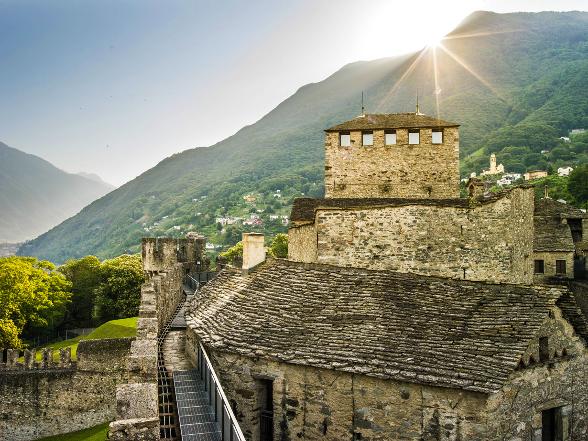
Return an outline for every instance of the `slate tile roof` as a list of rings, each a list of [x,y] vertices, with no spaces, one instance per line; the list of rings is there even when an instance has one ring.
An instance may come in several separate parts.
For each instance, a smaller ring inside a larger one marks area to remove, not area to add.
[[[562,223],[562,219],[568,218],[581,218],[587,215],[580,210],[567,204],[561,203],[549,198],[543,198],[536,202],[534,214],[534,251],[548,251],[573,252],[575,248],[572,235],[570,228],[566,223]]]
[[[543,252],[541,251],[554,252],[573,252],[575,249],[570,228],[567,224],[562,224],[560,217],[536,216],[534,218],[534,241],[533,245],[534,251]]]
[[[403,128],[421,128],[460,127],[457,123],[446,121],[425,115],[413,113],[394,113],[392,114],[367,114],[353,119],[326,129],[325,132],[338,131],[361,130],[388,129]]]
[[[517,365],[530,340],[535,336],[561,292],[557,287],[529,287],[480,283],[373,270],[275,260],[269,260],[248,276],[233,269],[224,270],[197,295],[188,309],[187,321],[204,343],[214,349],[255,357],[263,357],[290,363],[306,365],[410,382],[457,388],[488,393],[499,390]]]
[[[588,320],[580,304],[577,300],[576,294],[570,291],[566,291],[557,301],[556,304],[562,311],[565,317],[572,325],[576,333],[587,341],[588,341]],[[578,295],[582,295],[580,292]]]
[[[341,209],[391,207],[413,205],[466,208],[472,207],[472,201],[467,198],[433,199],[431,198],[295,198],[293,204],[290,219],[293,222],[314,221],[316,208],[337,208]],[[503,191],[476,199],[473,203],[480,204],[487,204],[492,203],[506,196],[510,193],[518,188],[529,188],[529,186],[518,186],[518,187],[507,189]]]
[[[583,212],[579,209],[571,205],[559,202],[550,198],[542,198],[535,203],[535,216],[546,216],[578,218],[587,218],[588,214]]]

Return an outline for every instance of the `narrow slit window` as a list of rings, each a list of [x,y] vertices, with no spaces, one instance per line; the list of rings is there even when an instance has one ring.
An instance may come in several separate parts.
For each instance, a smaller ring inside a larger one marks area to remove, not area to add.
[[[396,132],[395,130],[389,130],[385,131],[385,145],[396,145],[397,141],[397,137]]]
[[[419,144],[420,144],[420,131],[418,130],[410,130],[409,133],[409,144],[414,144],[412,145]]]
[[[432,144],[442,144],[443,142],[443,131],[441,130],[433,130],[432,133]]]
[[[367,132],[362,132],[362,142],[363,146],[372,146],[373,144],[373,132],[371,131]]]
[[[549,360],[549,341],[548,337],[541,337],[539,340],[539,358],[540,362],[543,362]]]
[[[544,260],[535,260],[534,263],[534,273],[537,274],[544,274]]]
[[[561,275],[566,274],[567,269],[566,266],[566,260],[556,260],[556,274]]]
[[[350,133],[348,132],[343,132],[341,133],[340,134],[340,146],[345,147],[347,147],[351,146],[351,142]]]

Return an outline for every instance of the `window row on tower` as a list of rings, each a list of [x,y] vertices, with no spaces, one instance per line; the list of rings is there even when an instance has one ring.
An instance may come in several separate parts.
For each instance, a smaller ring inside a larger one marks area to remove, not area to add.
[[[384,130],[384,137],[385,145],[390,146],[397,144],[397,130]],[[410,129],[408,132],[408,144],[415,145],[420,144],[420,129]],[[374,131],[362,131],[362,146],[374,146]],[[339,133],[339,145],[342,147],[351,147],[351,135],[349,131]],[[432,129],[432,136],[431,140],[432,144],[443,144],[443,129]]]

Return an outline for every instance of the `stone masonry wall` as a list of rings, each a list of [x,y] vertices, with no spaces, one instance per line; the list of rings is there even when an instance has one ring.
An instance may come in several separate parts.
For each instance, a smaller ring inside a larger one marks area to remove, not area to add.
[[[117,404],[116,420],[110,424],[109,439],[115,441],[154,441],[159,439],[159,425],[157,373],[157,334],[171,318],[184,295],[182,285],[185,275],[191,270],[198,268],[206,268],[207,262],[204,262],[204,237],[189,232],[186,239],[155,238],[145,238],[142,242],[142,252],[143,268],[148,279],[142,287],[136,340],[132,345],[128,368],[129,379],[127,383],[119,385],[116,392]]]
[[[374,146],[362,146],[362,131],[351,131],[351,147],[341,147],[339,143],[339,132],[330,132],[326,134],[325,145],[325,192],[327,198],[371,197],[450,198],[459,197],[459,132],[457,128],[444,128],[443,144],[431,144],[432,130],[428,128],[420,129],[420,145],[408,145],[408,129],[397,129],[397,145],[385,146],[384,130],[374,130]]]
[[[116,412],[116,386],[126,380],[126,365],[132,339],[111,339],[109,340],[88,340],[80,342],[77,352],[78,361],[65,367],[45,362],[30,366],[31,361],[35,358],[29,358],[29,367],[15,365],[11,367],[0,365],[0,440],[25,441],[78,430],[94,426],[114,419]]]
[[[436,276],[475,280],[530,284],[533,280],[532,258],[533,252],[533,193],[531,189],[517,188],[492,202],[474,205],[470,208],[452,206],[410,205],[390,207],[374,207],[317,209],[315,220],[315,229],[317,241],[317,262],[332,265],[394,270]],[[291,255],[311,255],[311,251],[298,251],[293,250]],[[299,243],[311,243],[310,234],[306,231],[307,237]]]
[[[213,352],[213,361],[216,370],[221,376],[221,382],[248,441],[258,441],[260,437],[259,418],[260,380],[273,379],[274,439],[283,441],[306,440],[323,440],[402,441],[406,440],[421,441],[451,440],[486,441],[483,432],[485,421],[482,412],[486,398],[484,394],[391,381],[337,371],[249,358],[232,354]]]
[[[588,439],[588,360],[585,345],[558,308],[554,307],[507,382],[498,393],[489,394],[415,384],[274,361],[209,350],[216,371],[248,441],[258,441],[260,437],[260,421],[261,381],[273,380],[274,439],[283,441],[298,440],[339,440],[343,439],[369,441],[407,440],[422,441],[487,441],[492,440],[541,441],[541,410],[562,406],[566,436],[561,441],[582,441]],[[186,348],[192,361],[198,338],[189,327]],[[548,359],[539,358],[539,337],[548,337]]]
[[[543,283],[550,283],[550,279],[556,277],[556,260],[566,260],[566,275],[557,275],[557,278],[564,279],[573,279],[574,275],[574,252],[539,252],[535,251],[533,255],[533,259],[539,259],[544,261],[544,274],[534,274],[534,283],[542,284]]]
[[[584,343],[576,336],[570,324],[561,318],[560,310],[555,308],[537,337],[548,336],[549,360],[541,361],[539,354],[539,338],[532,342],[523,357],[523,365],[511,375],[509,382],[503,389],[488,400],[487,411],[489,426],[488,439],[497,439],[542,441],[542,411],[555,407],[562,407],[564,415],[564,437],[561,441],[582,441],[588,439],[588,357]]]
[[[298,225],[291,227],[288,231],[288,259],[290,260],[309,263],[316,262],[317,256],[317,236],[314,224],[307,224],[305,225]]]

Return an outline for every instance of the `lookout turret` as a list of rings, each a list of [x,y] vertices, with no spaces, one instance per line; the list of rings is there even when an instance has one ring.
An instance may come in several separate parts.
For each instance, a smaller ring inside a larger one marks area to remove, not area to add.
[[[325,189],[327,198],[355,198],[359,197],[372,198],[434,198],[438,199],[459,198],[459,125],[418,113],[366,114],[327,129],[325,143]]]

